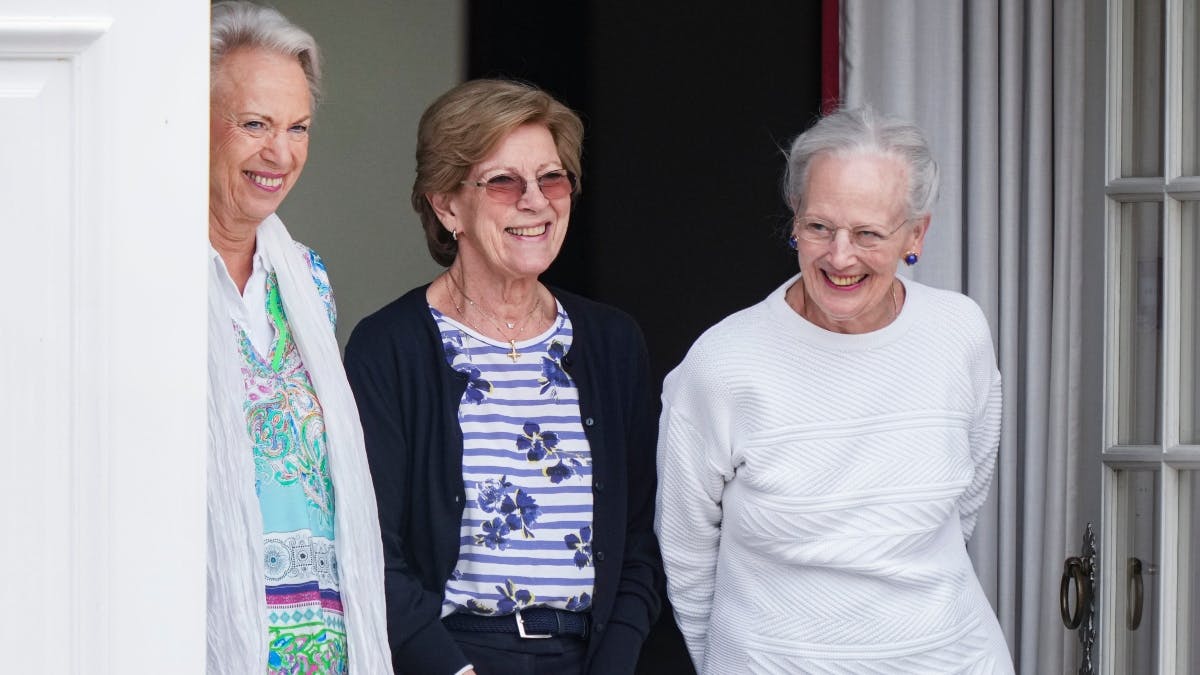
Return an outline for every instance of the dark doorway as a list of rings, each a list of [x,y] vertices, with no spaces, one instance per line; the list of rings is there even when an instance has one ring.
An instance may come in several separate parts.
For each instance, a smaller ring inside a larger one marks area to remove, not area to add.
[[[468,77],[506,76],[530,81],[545,89],[580,113],[586,125],[583,185],[563,251],[543,280],[624,309],[637,319],[645,333],[657,382],[678,363],[700,333],[727,315],[760,300],[798,270],[784,239],[789,212],[781,197],[782,148],[815,120],[820,108],[821,0],[772,3],[629,3],[474,0],[469,3]],[[693,672],[668,606],[643,650],[638,672],[662,674]]]

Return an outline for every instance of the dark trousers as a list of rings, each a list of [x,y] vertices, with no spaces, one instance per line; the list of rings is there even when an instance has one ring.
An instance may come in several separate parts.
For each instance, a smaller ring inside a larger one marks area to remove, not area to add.
[[[482,633],[459,631],[450,632],[471,663],[478,675],[569,675],[582,673],[586,654],[587,642],[573,637],[558,637],[543,639],[524,639],[515,634]]]

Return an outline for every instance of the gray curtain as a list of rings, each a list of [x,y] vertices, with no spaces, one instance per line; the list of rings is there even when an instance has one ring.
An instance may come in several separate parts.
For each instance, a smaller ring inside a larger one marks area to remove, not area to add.
[[[1084,0],[946,0],[842,0],[841,16],[843,100],[849,105],[865,104],[915,120],[927,133],[943,171],[942,193],[921,260],[910,274],[921,282],[966,293],[982,306],[991,323],[1005,390],[1003,433],[995,485],[969,548],[978,574],[998,614],[1020,673],[1065,673],[1077,668],[1073,634],[1065,632],[1058,615],[1057,596],[1063,558],[1078,547],[1080,525],[1073,480],[1081,457],[1079,405],[1083,143]]]

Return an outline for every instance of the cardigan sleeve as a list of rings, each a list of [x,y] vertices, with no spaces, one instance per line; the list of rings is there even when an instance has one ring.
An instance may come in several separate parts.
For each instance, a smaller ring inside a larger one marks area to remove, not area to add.
[[[723,514],[721,502],[725,485],[733,476],[728,442],[723,440],[732,402],[702,384],[706,374],[703,362],[695,368],[696,350],[665,381],[658,444],[658,484],[655,528],[661,545],[669,595],[677,622],[697,670],[702,670],[714,593]]]
[[[356,328],[346,348],[345,361],[347,375],[358,405],[370,467],[377,497],[385,563],[385,586],[388,635],[395,671],[452,675],[468,665],[468,660],[441,622],[441,596],[425,589],[407,563],[402,525],[409,498],[409,449],[401,417],[401,362],[397,356],[399,350],[394,337],[379,327],[363,323]]]
[[[662,580],[661,560],[653,526],[655,483],[655,460],[656,414],[650,386],[649,359],[642,334],[631,321],[627,347],[619,352],[630,360],[614,371],[627,374],[629,385],[624,400],[627,429],[624,475],[627,483],[626,536],[623,560],[616,596],[608,624],[589,666],[589,673],[635,673],[640,649],[661,608],[658,589]]]

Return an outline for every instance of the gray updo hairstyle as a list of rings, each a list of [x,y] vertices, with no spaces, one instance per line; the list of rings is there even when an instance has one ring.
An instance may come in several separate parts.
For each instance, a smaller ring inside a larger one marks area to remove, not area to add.
[[[823,154],[843,155],[870,154],[894,157],[901,160],[908,169],[908,217],[913,218],[929,213],[938,197],[939,169],[931,154],[925,135],[916,125],[906,120],[880,113],[868,106],[847,109],[839,109],[822,118],[813,126],[798,136],[791,145],[784,181],[785,199],[794,212],[800,210],[811,164],[816,157]]]
[[[292,23],[275,9],[258,5],[244,0],[224,0],[211,5],[210,73],[215,73],[222,59],[231,52],[240,48],[258,48],[296,58],[305,74],[314,109],[319,99],[321,74],[319,52],[315,39],[308,32]]]

